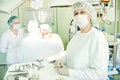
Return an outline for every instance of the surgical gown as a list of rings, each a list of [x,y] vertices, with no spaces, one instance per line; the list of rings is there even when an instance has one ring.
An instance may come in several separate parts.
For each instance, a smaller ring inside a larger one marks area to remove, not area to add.
[[[108,44],[106,39],[104,35],[99,31],[93,27],[92,28],[89,32],[85,33],[81,33],[80,31],[76,33],[76,34],[69,43],[67,48],[66,57],[62,59],[66,65],[69,69],[70,73],[70,76],[72,76],[73,80],[106,80],[107,74],[108,61],[109,51]]]
[[[51,34],[50,38],[48,35],[46,35],[43,37],[42,35],[38,34],[30,35],[25,38],[22,43],[20,52],[19,57],[21,63],[28,62],[32,62],[37,60],[41,60],[42,59],[47,60],[48,57],[53,55],[56,54],[57,54],[64,50],[63,44],[61,39],[59,35],[54,33],[49,33]]]
[[[2,53],[7,53],[7,58],[6,56],[7,60],[6,59],[7,63],[8,64],[14,64],[19,62],[18,57],[18,52],[20,45],[20,43],[24,36],[24,32],[23,29],[19,29],[18,32],[18,36],[16,36],[10,29],[8,30],[4,33],[3,34],[1,38],[1,44],[0,42],[1,46],[0,44],[0,49]]]

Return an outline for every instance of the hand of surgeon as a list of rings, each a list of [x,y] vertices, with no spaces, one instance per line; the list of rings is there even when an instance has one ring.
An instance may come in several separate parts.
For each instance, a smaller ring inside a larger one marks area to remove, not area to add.
[[[66,67],[62,62],[58,60],[58,61],[55,62],[55,66],[57,69],[57,71],[59,74],[69,76],[69,68]]]

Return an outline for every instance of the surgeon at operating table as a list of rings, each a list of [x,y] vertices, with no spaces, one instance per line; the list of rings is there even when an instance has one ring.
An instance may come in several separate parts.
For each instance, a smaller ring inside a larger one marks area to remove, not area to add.
[[[52,29],[51,28],[48,24],[41,24],[38,28],[38,24],[35,20],[31,20],[30,22],[29,20],[28,27],[28,32],[29,32],[28,36],[24,39],[23,40],[20,52],[20,57],[19,55],[21,62],[30,62],[34,61],[38,59],[42,59],[47,60],[48,57],[57,53],[59,53],[64,50],[63,44],[61,39],[59,35],[58,34],[52,33]],[[29,58],[28,56],[29,54]]]

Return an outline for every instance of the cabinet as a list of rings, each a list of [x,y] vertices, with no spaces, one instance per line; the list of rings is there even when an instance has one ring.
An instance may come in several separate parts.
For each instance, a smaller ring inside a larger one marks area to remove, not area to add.
[[[66,49],[67,43],[68,45],[69,37],[69,32],[70,22],[72,18],[73,14],[72,12],[72,8],[70,7],[56,7],[58,8],[54,8],[54,16],[55,14],[54,20],[55,24],[54,24],[56,31],[60,36],[62,39],[65,49]]]

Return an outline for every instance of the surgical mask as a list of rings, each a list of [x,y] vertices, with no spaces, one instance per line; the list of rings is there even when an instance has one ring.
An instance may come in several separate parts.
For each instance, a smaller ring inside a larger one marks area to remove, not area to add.
[[[88,17],[87,15],[82,15],[80,14],[76,16],[75,15],[74,20],[75,24],[79,26],[79,28],[82,28],[87,26],[89,22]]]
[[[18,30],[20,28],[20,24],[14,24],[13,26],[15,30]]]

